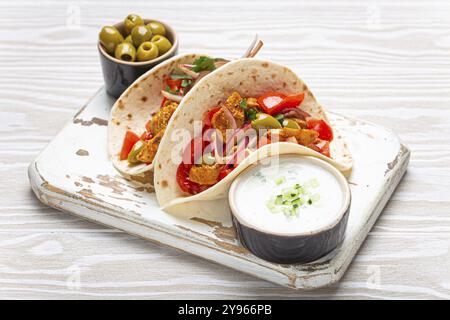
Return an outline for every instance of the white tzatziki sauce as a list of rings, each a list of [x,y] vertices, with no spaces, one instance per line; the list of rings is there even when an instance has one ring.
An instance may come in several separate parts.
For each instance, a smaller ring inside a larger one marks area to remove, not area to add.
[[[298,156],[280,156],[276,162],[266,166],[262,165],[256,165],[241,174],[233,196],[236,209],[239,213],[238,219],[246,225],[257,229],[279,234],[285,234],[308,233],[333,224],[338,218],[337,216],[342,209],[345,199],[343,187],[335,174],[310,157]]]

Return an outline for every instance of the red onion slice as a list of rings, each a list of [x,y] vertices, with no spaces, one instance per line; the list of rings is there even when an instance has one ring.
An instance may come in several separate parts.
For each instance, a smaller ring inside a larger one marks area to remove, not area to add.
[[[233,130],[236,130],[237,128],[237,124],[232,114],[229,109],[225,106],[222,107],[222,108],[227,119],[231,124]]]
[[[287,118],[297,118],[302,120],[306,120],[306,118],[311,117],[310,114],[304,111],[299,108],[286,108],[288,109],[284,109],[281,113]]]
[[[210,71],[201,71],[198,73],[198,77],[195,80],[193,84],[194,85],[204,77],[210,73],[212,72]]]
[[[199,73],[196,72],[190,69],[191,67],[192,69],[192,65],[184,64],[179,64],[178,67],[181,71],[187,75],[192,77],[193,79],[197,79],[199,77]]]
[[[164,90],[161,90],[161,94],[166,98],[169,100],[177,102],[181,102],[181,101],[183,97],[181,96],[170,93]]]

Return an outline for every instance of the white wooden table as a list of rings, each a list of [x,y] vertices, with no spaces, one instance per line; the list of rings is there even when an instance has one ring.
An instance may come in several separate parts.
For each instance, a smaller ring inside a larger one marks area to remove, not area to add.
[[[354,1],[321,1],[308,4],[295,1],[260,2],[164,1],[127,2],[111,1],[68,2],[52,1],[11,1],[0,0],[0,298],[63,298],[67,299],[136,298],[290,298],[450,298],[450,89],[450,4],[446,1]],[[412,150],[409,170],[341,282],[327,288],[303,292],[280,287],[189,255],[42,206],[31,191],[26,172],[27,165],[102,84],[102,77],[96,49],[96,37],[101,26],[118,21],[131,11],[146,17],[156,17],[171,23],[181,36],[180,52],[202,52],[218,56],[238,57],[257,31],[265,43],[261,56],[293,67],[309,85],[321,102],[331,110],[370,121],[394,129]]]

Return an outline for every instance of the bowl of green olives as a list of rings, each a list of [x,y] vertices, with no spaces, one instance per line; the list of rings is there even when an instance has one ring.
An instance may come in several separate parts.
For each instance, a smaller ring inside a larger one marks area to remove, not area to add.
[[[177,54],[178,48],[178,39],[176,33],[173,28],[161,21],[153,19],[142,19],[138,14],[129,14],[122,22],[109,26],[104,26],[99,33],[98,49],[107,92],[114,97],[117,98],[139,77],[147,71],[163,61]]]

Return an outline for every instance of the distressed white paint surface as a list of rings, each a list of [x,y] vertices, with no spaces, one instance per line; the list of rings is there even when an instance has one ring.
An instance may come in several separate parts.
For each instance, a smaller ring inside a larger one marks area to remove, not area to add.
[[[206,4],[202,1],[132,2],[70,2],[81,11],[80,28],[66,22],[76,21],[71,13],[78,11],[59,1],[18,1],[14,2],[0,1],[0,70],[0,172],[0,298],[290,298],[450,298],[450,229],[448,192],[450,185],[449,157],[450,149],[449,106],[450,66],[448,62],[450,42],[449,2],[443,1],[317,1],[311,4],[291,1],[273,7],[273,2],[239,3],[231,1]],[[133,11],[150,14],[170,22],[180,32],[182,53],[195,49],[214,55],[238,56],[252,37],[251,33],[258,31],[266,44],[260,56],[290,65],[301,75],[326,107],[347,116],[361,118],[394,129],[412,150],[411,162],[406,176],[370,233],[344,277],[332,287],[303,292],[283,288],[216,264],[91,223],[41,205],[30,191],[26,170],[29,163],[61,129],[66,121],[96,92],[102,81],[95,43],[100,25],[121,20],[124,14]],[[64,250],[60,254],[37,258],[31,250],[46,241],[58,241]],[[184,12],[171,10],[174,6]]]
[[[203,207],[193,211],[187,209],[178,216],[164,212],[158,206],[154,193],[148,192],[149,180],[127,181],[116,172],[107,154],[106,137],[107,131],[106,120],[113,103],[102,88],[94,97],[52,141],[34,162],[30,163],[29,174],[32,187],[41,202],[58,209],[74,213],[88,219],[185,251],[275,283],[295,288],[309,289],[326,286],[339,280],[404,173],[409,159],[409,152],[393,133],[383,128],[361,121],[330,114],[330,121],[345,138],[354,159],[353,171],[348,178],[352,193],[352,201],[345,238],[341,246],[319,261],[301,265],[279,265],[261,260],[252,255],[239,244],[233,229],[227,199],[203,203]]]

